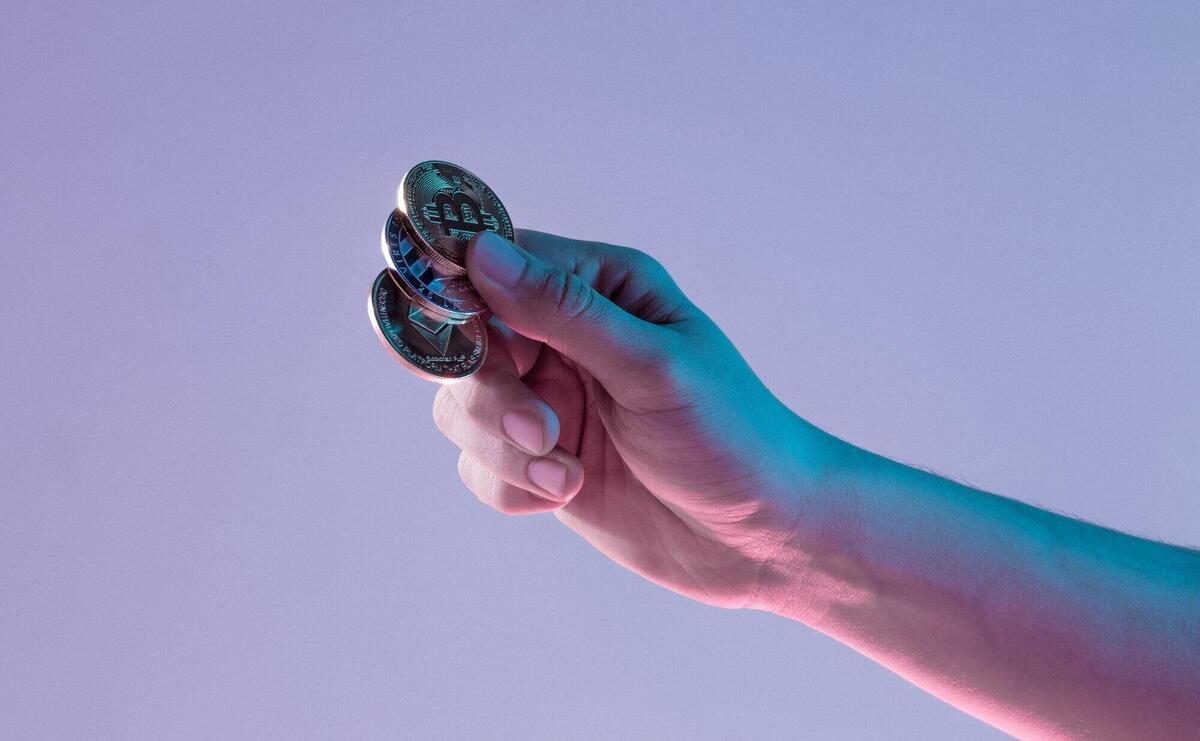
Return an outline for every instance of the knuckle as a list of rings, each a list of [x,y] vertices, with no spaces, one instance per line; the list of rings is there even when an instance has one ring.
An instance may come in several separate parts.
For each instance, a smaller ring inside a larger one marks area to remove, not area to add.
[[[456,415],[457,403],[447,387],[442,386],[435,396],[432,408],[432,414],[435,425],[444,434],[448,434]]]
[[[550,271],[541,285],[541,305],[553,318],[556,323],[563,324],[577,320],[586,315],[592,310],[595,297],[594,291],[581,278],[562,271]]]
[[[498,373],[489,373],[486,379],[471,379],[459,384],[455,388],[456,412],[459,416],[458,424],[468,423],[472,426],[488,430],[497,426],[504,411],[519,402],[519,397],[514,398],[516,391],[504,376]]]
[[[462,452],[458,460],[458,472],[465,486],[479,502],[503,514],[509,515],[517,513],[516,504],[509,498],[504,495],[506,485],[497,477],[483,466],[482,463],[466,452]]]
[[[480,383],[473,378],[459,384],[453,393],[459,409],[469,417],[476,420],[479,416],[482,405],[481,396],[483,389]]]
[[[459,456],[459,474],[465,486],[479,502],[490,507],[496,508],[495,489],[495,478],[483,469],[481,465],[468,454],[464,453]]]
[[[625,267],[629,274],[650,282],[658,282],[669,277],[669,273],[665,267],[659,260],[647,253],[635,248],[623,246],[614,246],[612,254],[614,260]]]
[[[648,277],[656,277],[667,274],[666,268],[655,258],[649,254],[633,248],[624,248],[627,252],[625,258],[634,272],[645,275]]]
[[[664,265],[653,256],[632,248],[620,248],[625,251],[621,264],[621,285],[632,312],[655,323],[676,316],[687,301]]]

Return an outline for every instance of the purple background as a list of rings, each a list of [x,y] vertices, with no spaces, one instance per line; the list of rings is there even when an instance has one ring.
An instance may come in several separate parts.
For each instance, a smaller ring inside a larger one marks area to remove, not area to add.
[[[445,158],[473,168],[501,194],[518,225],[636,245],[657,255],[728,332],[779,397],[816,423],[857,443],[1009,495],[1141,534],[1194,545],[1200,538],[1200,5],[996,4],[795,6],[604,3],[603,7],[455,2],[292,8],[292,4],[108,2],[89,6],[27,2],[7,9],[0,30],[0,319],[0,736],[7,738],[727,738],[994,738],[1000,735],[809,629],[766,614],[712,610],[659,589],[608,562],[548,516],[508,520],[476,503],[456,479],[454,447],[438,435],[428,415],[434,387],[411,377],[380,349],[366,319],[366,290],[382,263],[377,237],[402,172],[419,159]]]

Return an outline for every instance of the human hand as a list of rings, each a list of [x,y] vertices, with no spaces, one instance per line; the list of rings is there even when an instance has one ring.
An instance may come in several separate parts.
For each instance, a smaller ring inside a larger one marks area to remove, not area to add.
[[[467,248],[469,277],[495,314],[489,323],[490,356],[477,376],[439,389],[433,415],[441,431],[463,450],[458,467],[464,483],[482,501],[507,514],[550,512],[608,556],[652,581],[706,603],[729,607],[754,606],[775,557],[804,508],[803,483],[835,458],[839,442],[796,417],[765,388],[720,329],[685,297],[661,265],[638,250],[529,231],[518,233],[519,247],[490,231],[479,234]]]
[[[440,390],[433,413],[442,431],[463,449],[459,471],[478,498],[505,513],[551,512],[612,559],[655,582],[708,604],[765,609],[796,619],[854,648],[957,707],[1020,737],[1184,738],[1197,727],[1200,690],[1198,552],[1128,536],[965,486],[851,446],[805,423],[769,394],[720,330],[684,296],[660,265],[636,250],[530,232],[518,234],[523,250],[487,231],[468,246],[467,264],[472,282],[496,314],[489,326],[493,353],[476,377]]]

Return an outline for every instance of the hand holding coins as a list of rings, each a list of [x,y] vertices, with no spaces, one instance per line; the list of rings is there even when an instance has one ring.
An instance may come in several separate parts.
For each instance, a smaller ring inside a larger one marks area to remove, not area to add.
[[[469,245],[469,276],[497,319],[488,329],[495,344],[488,366],[468,382],[440,387],[432,404],[435,426],[461,451],[457,468],[464,485],[483,503],[509,515],[555,512],[555,517],[618,562],[664,586],[709,603],[740,607],[757,598],[765,557],[788,539],[808,497],[797,496],[797,483],[809,481],[808,471],[826,471],[840,456],[827,436],[800,420],[766,389],[716,325],[688,300],[663,266],[642,251],[526,230],[519,246],[493,232],[481,232]]]
[[[508,515],[554,512],[559,519],[612,558],[661,585],[715,605],[742,606],[757,593],[763,566],[758,544],[786,542],[797,515],[794,485],[804,474],[797,469],[831,454],[824,434],[798,421],[761,383],[717,327],[687,299],[661,264],[635,249],[529,231],[520,246],[507,237],[507,213],[487,188],[454,166],[426,162],[406,176],[399,209],[389,218],[382,237],[389,266],[375,281],[371,315],[386,346],[414,373],[443,382],[472,374],[483,361],[485,328],[477,310],[482,296],[504,325],[486,328],[498,342],[488,368],[467,383],[443,385],[435,395],[433,415],[437,428],[461,450],[457,471],[478,500]],[[469,237],[473,286],[463,274]]]
[[[508,213],[496,194],[478,177],[459,166],[439,161],[427,161],[410,168],[398,189],[398,205],[389,216],[382,232],[382,249],[388,266],[373,281],[370,298],[370,318],[383,346],[413,373],[434,382],[449,383],[475,374],[486,358],[487,334],[482,314],[487,308],[466,276],[465,251],[468,241],[479,232],[491,229],[511,241],[516,236]]]

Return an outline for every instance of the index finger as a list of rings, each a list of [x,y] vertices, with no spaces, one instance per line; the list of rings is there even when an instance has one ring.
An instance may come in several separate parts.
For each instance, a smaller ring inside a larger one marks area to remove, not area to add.
[[[577,275],[596,291],[627,312],[652,323],[675,321],[684,316],[691,305],[663,265],[649,255],[637,249],[598,241],[582,240],[530,229],[516,229],[516,242],[530,253],[557,268]]]

